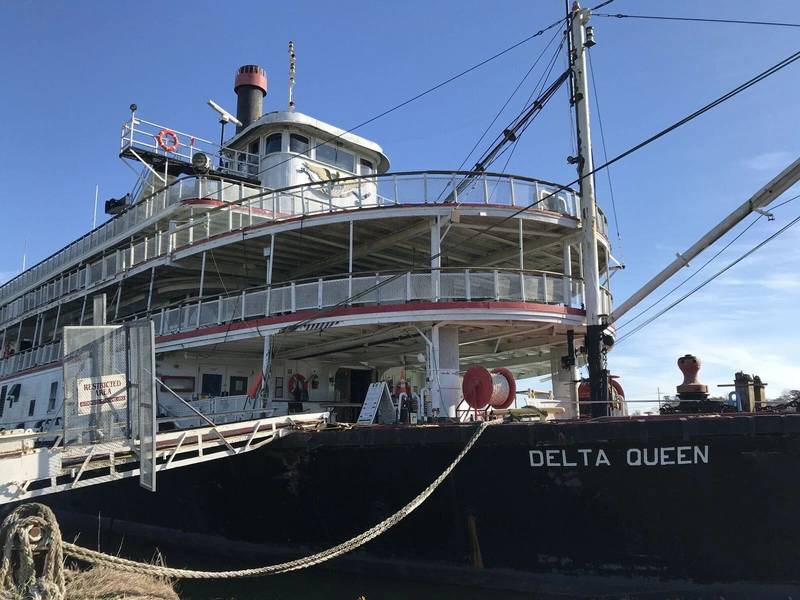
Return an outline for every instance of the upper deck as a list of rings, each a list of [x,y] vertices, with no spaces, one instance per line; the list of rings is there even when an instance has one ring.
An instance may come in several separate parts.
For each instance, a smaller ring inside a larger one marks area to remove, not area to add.
[[[462,211],[479,207],[478,213],[531,206],[528,216],[569,218],[574,221],[578,219],[575,193],[546,182],[524,177],[486,173],[474,177],[468,188],[459,191],[460,183],[475,174],[452,171],[426,171],[354,177],[299,185],[273,190],[214,176],[187,176],[142,197],[132,207],[0,287],[0,324],[7,324],[69,294],[89,290],[155,258],[167,256],[205,240],[250,227],[328,215],[348,219],[353,214],[370,208],[412,210],[416,207],[440,206]],[[364,195],[367,188],[376,190],[374,195],[352,204],[346,197]],[[608,230],[604,217],[601,221],[603,234]]]

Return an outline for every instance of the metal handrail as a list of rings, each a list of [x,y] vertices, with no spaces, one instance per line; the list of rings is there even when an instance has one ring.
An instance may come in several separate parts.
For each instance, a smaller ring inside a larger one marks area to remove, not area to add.
[[[111,322],[116,323],[148,317],[157,322],[156,333],[160,335],[174,331],[184,331],[258,316],[293,313],[303,310],[326,308],[342,304],[360,305],[399,301],[396,296],[381,296],[380,287],[370,292],[371,287],[399,274],[406,274],[404,293],[400,299],[402,303],[423,300],[436,302],[457,299],[472,301],[512,301],[539,302],[569,306],[581,306],[583,294],[583,280],[556,272],[514,269],[468,268],[443,268],[350,273],[314,278],[308,278],[239,290],[234,293],[182,301],[147,312],[133,313]],[[0,360],[0,377],[60,359],[60,341],[53,341]],[[318,301],[309,306],[296,301],[295,292],[316,286],[313,296]],[[326,289],[325,284],[343,284],[349,285],[337,291],[339,295],[331,298],[331,288]],[[355,288],[362,284],[368,286],[369,296],[356,297]],[[203,309],[210,309],[214,317],[208,323],[200,317]],[[258,310],[249,312],[246,305],[256,297]],[[168,323],[177,314],[178,329],[170,329]],[[415,285],[424,274],[431,276],[422,282],[422,292]],[[463,274],[463,279],[440,279],[444,277]],[[463,283],[463,287],[449,289],[442,283],[451,285]],[[273,311],[271,298],[282,301]],[[530,294],[526,288],[535,283],[536,291]],[[279,299],[280,294],[288,295],[289,306],[284,305],[287,298]],[[482,290],[473,291],[473,286],[483,286]]]
[[[131,228],[154,217],[164,214],[169,206],[176,203],[167,203],[158,210],[145,208],[143,212],[147,215],[145,219],[136,221],[118,233],[110,236],[100,234],[104,231],[113,231],[115,225],[125,219],[130,219],[130,215],[136,211],[140,211],[145,204],[161,196],[167,199],[172,188],[179,188],[185,181],[201,179],[206,180],[219,181],[221,185],[232,185],[239,186],[240,182],[222,177],[194,176],[189,176],[180,177],[166,185],[162,186],[143,196],[122,212],[78,238],[66,246],[50,255],[0,286],[0,303],[4,295],[14,294],[25,288],[26,284],[22,285],[19,290],[13,288],[21,284],[21,279],[40,269],[47,263],[51,261],[59,264],[53,264],[53,268],[36,275],[36,281],[46,280],[48,275],[59,270],[65,265],[78,262],[81,255],[95,251],[101,246],[106,246],[110,239],[117,237],[127,237]],[[60,258],[94,236],[99,242],[93,244],[90,242],[88,246],[69,259]],[[249,183],[243,187],[253,188]],[[35,284],[31,282],[28,286]]]
[[[203,217],[207,227],[220,212],[243,214],[247,211],[247,222],[228,223],[228,231],[240,229],[267,221],[276,222],[298,216],[378,206],[388,203],[398,207],[407,204],[440,203],[436,195],[429,192],[429,184],[440,184],[454,186],[466,175],[476,175],[467,171],[411,171],[398,173],[343,178],[338,180],[296,185],[274,190],[261,189],[255,193],[206,210],[202,218],[193,218],[169,231],[168,244],[160,245],[159,255],[170,253],[177,249],[205,238]],[[33,267],[32,272],[48,261],[54,261],[51,271],[62,268],[65,263],[64,259],[54,260],[94,236],[96,241],[71,257],[72,262],[78,262],[84,254],[90,253],[102,244],[107,244],[124,234],[129,238],[129,230],[111,230],[112,236],[95,234],[104,228],[114,227],[117,220],[144,206],[143,213],[148,219],[163,214],[172,189],[178,186],[180,201],[186,199],[180,192],[188,179],[197,180],[200,193],[204,182],[216,182],[216,189],[192,196],[204,199],[224,198],[225,189],[236,186],[241,193],[254,187],[220,177],[188,176],[178,179],[144,197],[131,208]],[[559,186],[533,178],[492,173],[477,175],[476,184],[482,191],[484,203],[464,202],[465,190],[462,190],[459,202],[467,205],[482,204],[488,205],[500,183],[508,186],[508,194],[500,204],[514,206],[538,205],[541,194],[540,186]],[[395,198],[388,198],[376,193],[374,202],[341,206],[328,199],[327,203],[318,197],[331,185],[355,187],[377,186],[378,182],[389,182]],[[14,288],[20,277],[29,275],[29,270],[0,287],[0,296],[18,293]],[[400,185],[408,182],[423,187],[421,196],[410,196],[413,191],[402,189],[407,198],[398,197]],[[531,201],[518,202],[515,196],[515,184],[528,186],[527,190],[521,188],[520,193],[530,191],[533,195]],[[560,193],[568,193],[567,213],[577,218],[574,191],[563,189]],[[293,203],[290,212],[281,212],[280,204],[287,201]],[[164,207],[156,211],[152,205],[160,195]],[[148,239],[156,246],[158,234],[138,240],[146,244]],[[27,310],[16,310],[12,316],[3,317],[4,322],[14,318]],[[124,270],[139,262],[132,257],[125,264]],[[187,241],[179,242],[177,235],[188,231]],[[136,238],[130,237],[130,248],[136,245]],[[51,273],[45,272],[38,276],[44,280]],[[272,200],[267,200],[267,209],[263,208],[265,196]]]
[[[444,273],[492,273],[496,271],[500,273],[513,273],[532,276],[545,275],[562,281],[567,279],[575,283],[582,284],[584,279],[574,276],[568,276],[562,273],[554,271],[524,269],[479,267],[472,268],[456,267],[400,269],[377,271],[364,271],[315,277],[308,277],[295,280],[275,282],[270,285],[253,286],[240,289],[233,293],[225,295],[218,295],[196,296],[159,307],[155,310],[138,312],[123,316],[122,321],[141,319],[164,310],[170,310],[187,306],[194,306],[199,302],[240,297],[242,294],[281,289],[291,285],[298,286],[310,283],[334,281],[345,281],[350,278],[369,277],[389,277],[400,274],[419,274],[439,272]],[[602,290],[609,294],[608,290]]]
[[[234,174],[244,173],[251,176],[257,176],[260,162],[260,155],[251,153],[222,146],[216,143],[198,136],[146,120],[131,115],[131,119],[122,124],[120,139],[120,153],[129,148],[145,149],[151,152],[168,157],[177,157],[190,163],[195,153],[202,152],[212,157],[222,157],[222,163],[218,168],[222,171]],[[157,141],[157,136],[162,131],[169,131],[175,134],[180,145],[173,151],[164,150]]]

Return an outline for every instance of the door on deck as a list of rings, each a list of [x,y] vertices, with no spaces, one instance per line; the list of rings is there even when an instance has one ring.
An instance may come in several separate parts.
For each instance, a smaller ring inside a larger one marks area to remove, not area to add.
[[[218,397],[222,395],[222,384],[223,378],[221,374],[213,373],[203,373],[201,380],[201,394],[211,398],[212,397]]]
[[[373,381],[373,371],[368,369],[361,369],[339,368],[335,375],[335,401],[345,405],[336,408],[337,419],[346,422],[355,422],[365,399],[369,386]]]
[[[369,370],[351,370],[350,377],[350,401],[354,403],[363,403],[367,393],[369,386],[373,381],[373,371]]]

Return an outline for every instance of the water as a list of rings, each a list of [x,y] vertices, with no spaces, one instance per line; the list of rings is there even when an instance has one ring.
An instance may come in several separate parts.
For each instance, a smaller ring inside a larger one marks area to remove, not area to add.
[[[178,591],[182,599],[201,600],[355,600],[433,600],[457,598],[461,600],[521,600],[531,596],[509,592],[501,592],[449,585],[439,585],[358,575],[314,568],[287,574],[251,579],[206,582],[202,581],[186,581],[179,584]]]

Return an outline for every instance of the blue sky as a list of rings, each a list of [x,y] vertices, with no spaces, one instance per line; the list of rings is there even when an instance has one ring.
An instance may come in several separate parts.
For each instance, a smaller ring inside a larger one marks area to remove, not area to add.
[[[217,122],[205,102],[209,97],[233,108],[232,79],[237,65],[254,62],[265,66],[271,82],[265,110],[281,109],[286,103],[286,43],[294,39],[298,56],[297,109],[347,128],[515,42],[562,16],[562,1],[364,3],[341,0],[336,3],[194,2],[1,3],[0,17],[7,27],[0,41],[3,89],[0,99],[4,142],[0,147],[0,204],[4,226],[0,249],[0,278],[18,273],[24,243],[31,265],[90,228],[95,184],[99,184],[102,198],[124,194],[133,184],[133,174],[117,159],[118,129],[134,101],[145,118],[216,139]],[[798,155],[800,65],[794,65],[696,121],[617,164],[612,172],[622,242],[615,239],[615,252],[627,267],[612,280],[615,296],[620,301]],[[630,398],[650,398],[673,390],[680,379],[674,359],[689,351],[704,359],[703,379],[711,385],[726,382],[740,369],[762,374],[773,396],[785,388],[800,387],[800,371],[793,358],[800,279],[793,255],[800,233],[791,231],[616,349],[611,356],[611,368],[621,376]],[[796,29],[624,20],[597,17],[593,22],[598,43],[592,53],[609,155],[615,155],[798,49]],[[384,145],[395,170],[456,168],[548,39],[544,35],[432,95],[358,131]],[[568,110],[564,93],[559,93],[521,140],[507,171],[557,181],[574,180],[574,169],[564,161],[571,152]],[[616,0],[604,11],[800,22],[795,2],[639,2]],[[800,200],[776,211],[775,222],[760,221],[716,262],[722,265],[800,213]],[[529,83],[514,100],[498,124],[511,120],[530,91]],[[598,202],[610,213],[610,199],[605,175],[598,178]]]

